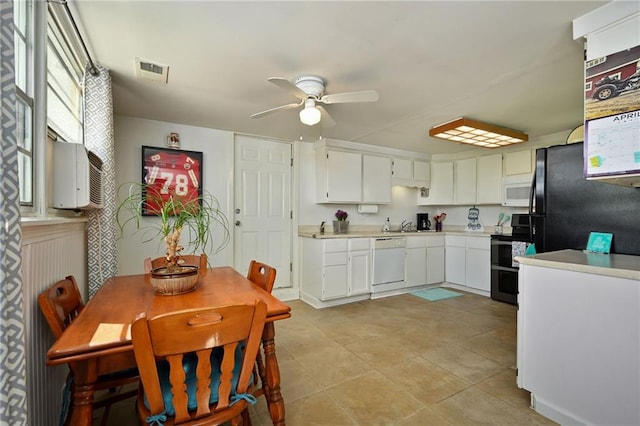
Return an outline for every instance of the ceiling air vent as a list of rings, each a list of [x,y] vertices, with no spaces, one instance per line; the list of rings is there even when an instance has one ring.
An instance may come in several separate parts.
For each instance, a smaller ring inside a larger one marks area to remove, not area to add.
[[[135,65],[136,77],[139,79],[145,79],[159,82],[168,83],[168,71],[169,67],[165,65],[155,63],[142,59],[135,57]]]

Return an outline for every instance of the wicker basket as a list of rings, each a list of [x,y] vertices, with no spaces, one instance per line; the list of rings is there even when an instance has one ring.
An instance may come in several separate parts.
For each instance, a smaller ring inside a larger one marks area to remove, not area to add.
[[[176,295],[186,293],[195,290],[199,277],[198,266],[182,266],[180,272],[167,272],[166,267],[162,267],[156,268],[151,271],[151,276],[150,281],[155,293],[159,295]]]

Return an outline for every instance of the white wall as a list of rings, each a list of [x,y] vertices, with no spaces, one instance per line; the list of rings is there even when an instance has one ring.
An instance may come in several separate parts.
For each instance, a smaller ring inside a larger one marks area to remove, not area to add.
[[[220,202],[222,210],[228,218],[233,218],[232,210],[233,156],[233,133],[231,132],[123,116],[114,116],[115,132],[116,183],[117,187],[126,182],[140,182],[142,174],[141,167],[141,145],[165,147],[167,137],[172,131],[180,134],[181,149],[203,152],[203,179],[204,189],[214,195]],[[164,255],[164,246],[158,241],[143,243],[143,236],[139,234],[126,236],[118,240],[118,274],[135,274],[143,272],[143,260],[147,257],[156,257]],[[233,250],[231,242],[222,252],[209,258],[210,262],[213,266],[233,264]],[[213,238],[219,241],[221,233],[217,231]],[[143,221],[156,221],[160,219],[148,217]]]

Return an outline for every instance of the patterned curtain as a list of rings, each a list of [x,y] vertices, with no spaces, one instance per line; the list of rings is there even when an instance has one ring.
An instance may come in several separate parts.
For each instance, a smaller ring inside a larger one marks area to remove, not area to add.
[[[85,89],[84,98],[85,108],[84,127],[86,148],[96,154],[103,162],[103,172],[104,208],[100,210],[94,210],[90,212],[88,226],[88,267],[89,297],[93,296],[98,290],[106,279],[117,274],[117,249],[116,245],[117,231],[115,220],[116,202],[114,140],[113,117],[113,108],[111,88],[111,78],[108,70],[96,64],[99,74],[96,76],[90,74],[88,64],[84,78],[84,85]]]
[[[0,80],[0,130],[1,134],[0,157],[0,233],[0,425],[27,425],[25,334],[22,303],[23,293],[21,270],[21,237],[18,171],[18,156],[16,134],[17,117],[14,75],[13,0],[0,0]]]

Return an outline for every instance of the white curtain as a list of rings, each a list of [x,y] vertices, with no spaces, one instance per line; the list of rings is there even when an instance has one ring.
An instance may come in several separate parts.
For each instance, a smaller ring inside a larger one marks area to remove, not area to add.
[[[113,114],[113,108],[111,84],[111,78],[108,70],[98,65],[96,67],[99,73],[95,76],[89,73],[89,64],[85,72],[84,83],[85,91],[84,95],[85,111],[84,121],[85,143],[86,148],[96,154],[103,162],[103,173],[104,209],[90,211],[88,226],[88,269],[89,297],[93,296],[98,290],[106,279],[117,274],[117,249],[116,245],[117,229],[115,221],[116,201]]]
[[[0,157],[0,339],[0,425],[26,425],[27,421],[25,334],[22,302],[23,294],[21,271],[21,237],[19,191],[18,156],[16,134],[17,115],[15,90],[13,4],[13,0],[0,0],[0,7],[0,93],[0,130],[1,134]]]

